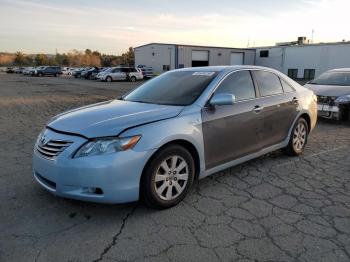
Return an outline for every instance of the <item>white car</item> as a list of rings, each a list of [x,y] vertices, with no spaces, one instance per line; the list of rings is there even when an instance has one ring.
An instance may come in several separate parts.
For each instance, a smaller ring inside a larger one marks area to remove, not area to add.
[[[35,70],[35,68],[33,67],[27,67],[22,71],[23,75],[30,75],[33,70]]]
[[[76,71],[76,68],[67,67],[63,67],[65,68],[62,68],[62,71],[63,75],[72,75],[72,73],[75,69]]]
[[[143,79],[143,75],[141,70],[133,67],[113,67],[101,72],[97,75],[97,79],[104,81],[110,82],[119,80],[120,81],[127,80],[132,82],[136,82],[137,80],[141,80]]]

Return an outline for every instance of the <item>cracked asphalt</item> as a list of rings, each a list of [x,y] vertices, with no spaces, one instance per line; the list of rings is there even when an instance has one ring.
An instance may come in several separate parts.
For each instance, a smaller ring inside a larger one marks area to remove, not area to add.
[[[17,75],[1,75],[0,82],[0,261],[200,261],[350,261],[350,124],[320,120],[310,139],[304,155],[299,158],[287,157],[278,151],[224,171],[197,182],[190,193],[181,204],[171,209],[161,211],[149,209],[139,203],[123,205],[101,205],[56,198],[38,186],[32,177],[31,170],[32,150],[36,137],[48,119],[56,114],[68,109],[117,97],[136,86],[130,83],[101,83],[76,79],[60,78],[34,78]]]

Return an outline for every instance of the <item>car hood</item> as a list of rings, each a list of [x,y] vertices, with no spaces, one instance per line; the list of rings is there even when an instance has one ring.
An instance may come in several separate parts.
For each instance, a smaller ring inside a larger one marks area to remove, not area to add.
[[[82,135],[88,138],[111,136],[116,136],[126,129],[136,126],[175,117],[180,113],[183,107],[179,106],[173,106],[150,104],[117,100],[112,100],[72,110],[61,114],[55,117],[49,122],[47,126],[58,131]]]
[[[344,86],[324,85],[320,85],[310,84],[306,84],[305,87],[313,91],[316,95],[325,96],[333,96],[337,97],[350,94],[350,86]]]

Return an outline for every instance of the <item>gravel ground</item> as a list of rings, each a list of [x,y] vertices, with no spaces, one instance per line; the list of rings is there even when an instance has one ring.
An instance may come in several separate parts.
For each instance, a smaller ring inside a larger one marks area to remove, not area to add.
[[[101,205],[56,198],[38,186],[32,177],[31,170],[32,149],[36,137],[47,120],[56,114],[68,109],[113,98],[122,94],[136,86],[130,83],[104,83],[66,78],[34,78],[17,75],[0,74],[0,83],[0,261],[318,261],[350,261],[350,125],[321,120],[311,136],[305,154],[299,158],[285,157],[279,151],[216,174],[196,183],[192,191],[181,204],[174,208],[162,211],[151,210],[138,203],[123,205]]]

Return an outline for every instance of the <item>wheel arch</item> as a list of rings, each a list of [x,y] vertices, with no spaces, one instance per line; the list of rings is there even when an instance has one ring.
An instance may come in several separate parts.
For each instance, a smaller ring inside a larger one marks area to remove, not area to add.
[[[306,123],[307,121],[308,127],[308,131],[310,134],[311,130],[311,117],[306,113],[302,113],[298,118],[298,119],[301,118],[305,119]]]
[[[197,180],[199,176],[200,172],[200,160],[199,153],[197,149],[194,145],[194,144],[187,140],[183,139],[177,139],[168,142],[164,144],[156,150],[148,160],[143,169],[142,172],[139,184],[140,191],[138,196],[142,197],[142,193],[141,191],[142,187],[141,184],[143,181],[145,171],[149,164],[158,152],[165,147],[171,145],[179,145],[183,147],[187,150],[189,151],[193,158],[195,166],[195,180]]]

